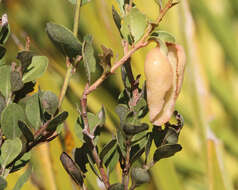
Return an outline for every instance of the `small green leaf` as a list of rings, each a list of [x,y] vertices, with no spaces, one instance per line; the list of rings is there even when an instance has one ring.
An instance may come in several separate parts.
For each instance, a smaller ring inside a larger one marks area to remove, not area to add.
[[[2,112],[1,117],[1,125],[2,131],[5,136],[10,139],[13,139],[17,137],[20,137],[22,133],[18,125],[18,121],[20,120],[23,121],[25,120],[25,116],[24,111],[21,106],[14,103],[11,103],[13,104],[9,104]]]
[[[14,172],[22,168],[30,161],[31,157],[31,153],[30,151],[26,153],[20,158],[20,159],[15,162],[14,166],[11,170],[11,172]]]
[[[139,143],[133,146],[132,146],[130,154],[130,162],[131,164],[136,161],[136,160],[140,158],[141,155],[145,152],[145,148],[148,140],[148,138],[143,138]]]
[[[135,135],[144,131],[148,130],[149,126],[147,125],[149,124],[143,123],[139,125],[135,125],[128,123],[127,123],[123,125],[123,131],[124,131],[126,135]]]
[[[7,186],[7,182],[1,175],[0,177],[0,190],[4,190]]]
[[[50,122],[48,125],[47,129],[46,130],[50,132],[54,132],[60,124],[61,124],[66,120],[68,116],[68,112],[65,111],[59,114],[52,120]]]
[[[151,36],[159,39],[165,42],[173,43],[177,42],[176,41],[175,37],[171,34],[165,31],[157,30],[156,30],[152,32]]]
[[[87,156],[89,163],[90,167],[94,173],[99,179],[100,177],[100,176],[97,170],[94,165],[94,163],[90,155],[88,153]]]
[[[91,78],[92,72],[93,74],[96,70],[96,60],[94,55],[94,51],[92,43],[92,36],[90,35],[88,35],[84,37],[84,40],[82,50],[84,65],[87,75],[89,83],[91,83],[91,80],[92,76]]]
[[[40,104],[39,95],[37,94],[35,94],[31,96],[27,101],[25,107],[25,112],[26,116],[32,127],[36,130],[40,127],[41,123],[41,115]]]
[[[129,110],[127,106],[123,104],[120,104],[116,106],[116,110],[115,110],[120,119],[121,124],[122,123],[126,120],[126,119],[127,114],[128,116]]]
[[[77,166],[76,164],[67,153],[63,152],[60,157],[61,162],[64,168],[71,177],[75,182],[77,184],[81,186],[83,185],[83,177],[80,170]]]
[[[112,139],[109,143],[105,145],[100,153],[100,155],[99,155],[101,160],[103,160],[105,156],[116,144],[117,140],[116,139]]]
[[[125,0],[117,0],[117,2],[119,6],[121,13],[122,14],[124,15],[125,12],[124,9]]]
[[[32,59],[32,61],[30,65],[28,66],[26,71],[24,75],[23,76],[22,81],[25,83],[32,81],[42,76],[45,71],[46,71],[48,64],[48,58],[45,56],[34,56]]]
[[[101,125],[102,121],[98,116],[90,112],[87,113],[87,114],[89,126],[90,128],[90,132],[91,132],[95,131],[96,127],[100,125]]]
[[[130,11],[123,19],[121,28],[121,32],[125,40],[126,39],[131,45],[133,42],[137,42],[143,35],[148,24],[148,22],[146,16],[139,11],[138,9],[133,7]]]
[[[136,113],[140,111],[144,108],[145,108],[147,104],[145,99],[144,98],[140,98],[137,102],[136,106],[134,106],[134,110]]]
[[[32,168],[30,165],[23,174],[18,178],[17,182],[14,187],[13,190],[20,190],[27,181],[29,178],[32,172]]]
[[[119,155],[120,157],[119,153],[117,149],[115,149],[113,155],[112,153],[112,157],[110,157],[108,161],[108,162],[107,162],[104,164],[107,165],[107,164],[109,162],[108,166],[107,166],[109,174],[115,169],[116,165],[117,164],[119,160]]]
[[[155,41],[159,44],[160,48],[166,56],[168,53],[168,48],[166,44],[166,42],[161,39],[157,37],[152,36],[151,38],[150,36],[150,40],[154,40]]]
[[[27,140],[29,142],[33,141],[34,140],[34,136],[32,132],[31,131],[24,122],[20,121],[18,121],[18,124],[20,129],[24,136]]]
[[[168,127],[168,129],[165,136],[165,140],[166,140],[168,144],[176,144],[178,141],[178,137],[179,135],[175,129],[171,127]]]
[[[150,181],[150,177],[149,173],[146,169],[140,168],[132,168],[131,175],[133,183],[137,184],[135,185],[140,185],[145,183],[149,183]]]
[[[147,163],[148,158],[150,151],[153,139],[152,134],[151,132],[146,135],[148,135],[148,139],[145,149],[145,157],[146,155],[145,163]]]
[[[0,58],[1,60],[4,56],[6,52],[6,48],[4,48],[4,47],[0,45]]]
[[[48,22],[46,25],[46,31],[50,39],[53,43],[64,55],[69,57],[70,58],[77,57],[75,56],[81,55],[81,51],[82,47],[81,43],[74,35],[70,30],[65,27],[61,25],[56,24],[51,22]]]
[[[73,149],[73,158],[76,163],[80,168],[83,173],[86,173],[87,172],[86,165],[88,162],[88,158],[87,154],[89,154],[89,150],[87,144],[85,143],[79,148],[77,148]]]
[[[1,119],[1,114],[6,105],[5,99],[2,95],[0,91],[0,117]]]
[[[24,99],[26,95],[35,90],[34,88],[36,83],[31,81],[32,82],[25,83],[23,87],[23,88],[18,91],[14,92],[15,97],[14,98],[14,102],[17,102],[18,103],[22,101],[22,99]]]
[[[84,140],[84,136],[82,131],[84,127],[84,125],[83,120],[81,116],[80,115],[76,121],[75,126],[75,133],[78,138],[83,142],[86,142]]]
[[[21,63],[21,67],[23,75],[26,71],[28,66],[31,64],[33,56],[37,55],[33,52],[31,51],[20,51],[19,53],[18,51],[17,58]]]
[[[167,145],[163,145],[158,148],[157,149],[154,154],[153,158],[154,162],[156,162],[160,160],[160,159],[167,158],[172,156],[177,152],[181,151],[182,149],[181,145],[177,144],[165,144]]]
[[[112,14],[114,21],[114,22],[116,25],[120,33],[120,35],[122,35],[120,31],[121,25],[121,17],[120,16],[115,9],[113,5],[112,7]]]
[[[58,107],[58,98],[53,92],[49,91],[45,91],[40,94],[40,99],[42,106],[46,112],[52,115],[54,115]]]
[[[104,106],[102,106],[101,110],[97,113],[97,117],[98,117],[100,121],[99,125],[102,126],[105,124],[106,117],[105,112]]]
[[[117,143],[124,158],[126,157],[126,154],[125,141],[124,137],[120,129],[117,129],[117,133],[116,137],[117,139]]]
[[[13,139],[7,139],[3,144],[1,148],[1,157],[0,155],[1,163],[2,167],[4,168],[14,160],[21,152],[22,148],[22,144],[20,139],[19,138],[15,138]]]
[[[7,99],[10,93],[11,89],[10,78],[10,74],[11,70],[10,65],[1,65],[0,68],[0,91],[5,98]]]
[[[4,45],[8,39],[8,38],[10,34],[10,24],[9,26],[8,21],[7,14],[3,14],[5,15],[2,15],[1,21],[1,25],[0,38],[0,44]]]
[[[166,131],[165,130],[161,130],[163,129],[159,126],[154,126],[152,131],[152,135],[154,139],[154,142],[156,146],[157,147],[161,146],[162,143],[164,143],[164,138],[166,134]]]
[[[121,75],[122,81],[124,85],[125,89],[127,91],[127,95],[129,91],[130,93],[131,88],[131,84],[129,80],[128,74],[126,70],[126,67],[128,67],[128,62],[127,62],[121,66]]]
[[[23,88],[24,84],[22,81],[22,79],[20,73],[16,71],[12,71],[14,72],[11,72],[11,80],[10,78],[11,85],[11,89],[13,92],[16,91],[21,90],[19,89]]]

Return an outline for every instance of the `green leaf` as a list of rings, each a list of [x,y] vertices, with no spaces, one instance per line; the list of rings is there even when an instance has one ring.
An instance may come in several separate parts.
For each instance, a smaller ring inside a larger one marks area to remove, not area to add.
[[[123,19],[121,28],[121,32],[124,38],[125,39],[131,44],[138,41],[143,35],[148,24],[148,22],[146,16],[140,12],[137,8],[132,8],[130,11]]]
[[[49,91],[45,91],[40,94],[40,99],[42,106],[46,112],[52,115],[54,115],[55,114],[58,107],[58,98],[53,92]]]
[[[1,119],[1,114],[6,105],[5,99],[2,95],[0,91],[0,117]]]
[[[132,168],[131,175],[133,183],[137,184],[135,185],[140,185],[145,183],[149,183],[150,181],[150,177],[149,173],[146,169],[140,168]]]
[[[0,45],[0,58],[1,60],[4,56],[6,52],[6,48],[4,48],[4,47]]]
[[[9,95],[11,90],[10,77],[10,72],[11,70],[10,65],[1,65],[0,68],[0,91],[5,98],[7,99]]]
[[[38,93],[33,95],[27,100],[25,107],[25,113],[27,118],[31,125],[31,127],[32,127],[36,130],[40,127],[41,123],[41,117],[40,102]]]
[[[21,152],[22,148],[22,144],[20,139],[19,138],[15,138],[13,139],[7,139],[3,144],[1,148],[1,157],[0,155],[1,163],[2,167],[4,168],[14,160]]]
[[[80,168],[83,173],[86,173],[87,172],[86,165],[89,161],[88,162],[88,158],[87,154],[91,154],[89,153],[90,149],[89,151],[88,146],[85,142],[80,148],[77,148],[73,149],[72,154],[73,154],[73,158],[74,160]]]
[[[98,119],[99,117],[100,123],[97,125],[103,126],[105,123],[106,118],[104,106],[102,106],[102,107],[98,113],[97,114]]]
[[[151,132],[146,135],[148,135],[148,139],[145,149],[145,154],[146,160],[145,158],[145,163],[147,163],[148,158],[150,151],[153,139],[152,134]]]
[[[145,148],[148,140],[148,138],[143,138],[139,143],[133,146],[132,146],[130,154],[130,162],[131,164],[136,161],[136,160],[140,158],[141,155],[145,152]]]
[[[17,58],[21,63],[21,67],[23,75],[26,71],[28,66],[31,64],[33,56],[37,55],[33,52],[31,51],[22,51],[18,52],[16,59]]]
[[[90,155],[88,153],[87,156],[89,163],[90,167],[96,176],[100,179],[100,176],[97,170],[94,165],[94,163]]]
[[[125,123],[123,126],[123,130],[126,135],[135,135],[144,131],[148,130],[149,126],[147,125],[149,124],[143,123],[139,125],[136,125],[128,123]]]
[[[126,158],[126,154],[125,141],[124,137],[120,129],[117,129],[117,133],[116,137],[117,139],[117,143],[119,147],[123,157]]]
[[[82,6],[92,1],[90,0],[81,0],[81,4],[80,5]],[[68,0],[69,2],[75,5],[77,2],[77,0]]]
[[[20,190],[27,181],[29,178],[32,172],[32,168],[30,165],[23,174],[18,178],[17,182],[14,187],[13,190]]]
[[[154,162],[156,162],[160,160],[160,159],[167,158],[172,156],[177,152],[181,151],[182,149],[181,145],[179,144],[165,144],[167,145],[163,145],[158,148],[157,149],[154,154],[153,158]]]
[[[2,131],[5,136],[10,139],[13,139],[17,137],[20,137],[22,133],[18,125],[18,121],[20,120],[23,121],[25,120],[25,116],[24,111],[21,106],[18,105],[14,103],[11,104],[10,104],[2,111],[1,118],[1,125]]]
[[[31,92],[32,92],[36,89],[34,89],[36,82],[31,82],[33,81],[26,83],[25,83],[23,87],[23,88],[18,91],[14,92],[15,97],[14,98],[14,102],[19,102],[17,103],[21,102],[24,98],[28,98],[26,96]]]
[[[68,112],[65,111],[59,114],[52,120],[50,122],[48,125],[47,129],[45,129],[49,132],[54,132],[60,124],[61,124],[66,120],[68,116]]]
[[[115,110],[120,119],[120,122],[123,123],[125,121],[126,117],[127,116],[129,112],[129,108],[125,105],[124,104],[120,104],[116,106],[116,110]]]
[[[165,136],[165,140],[166,140],[168,144],[176,144],[178,141],[178,137],[179,135],[175,129],[171,127],[168,127],[168,129]]]
[[[75,126],[75,132],[77,137],[83,142],[86,142],[84,140],[84,136],[82,131],[84,127],[84,125],[83,120],[81,116],[80,115],[76,121]]]
[[[0,190],[4,190],[7,186],[7,182],[1,175],[0,177]]]
[[[144,98],[140,98],[137,103],[135,107],[134,105],[134,110],[136,113],[140,111],[147,106],[146,100]]]
[[[67,153],[63,152],[60,157],[61,162],[64,168],[71,177],[75,182],[77,184],[81,186],[83,185],[83,177],[80,170],[77,166],[76,164]]]
[[[113,5],[112,7],[112,14],[114,22],[116,25],[121,35],[122,35],[120,31],[121,25],[121,17],[120,16],[115,9]]]
[[[74,35],[70,30],[65,27],[61,25],[56,24],[51,22],[48,22],[46,25],[46,31],[50,39],[53,43],[64,55],[69,57],[70,58],[77,57],[75,56],[81,55],[81,51],[82,47],[81,43]]]
[[[174,43],[176,42],[176,40],[174,36],[168,32],[159,30],[154,30],[151,35],[151,36],[159,39],[165,42]]]
[[[124,85],[125,89],[127,93],[131,91],[131,83],[130,83],[127,71],[125,71],[129,68],[126,69],[127,66],[128,68],[128,62],[127,62],[121,66],[121,75],[122,81]]]
[[[116,139],[112,139],[109,143],[105,145],[100,153],[99,157],[100,157],[101,160],[104,160],[105,155],[116,145],[117,140]]]
[[[84,41],[82,46],[83,46],[82,52],[83,56],[84,65],[87,75],[89,83],[91,83],[91,74],[95,72],[96,70],[96,60],[94,55],[94,51],[92,43],[92,36],[90,35],[88,35],[84,37]]]
[[[26,153],[20,158],[20,159],[15,162],[14,166],[11,170],[11,172],[14,172],[22,168],[30,161],[31,157],[31,153],[30,151]]]
[[[87,113],[88,121],[88,122],[90,129],[91,132],[95,130],[95,126],[96,128],[101,122],[102,121],[98,118],[99,117],[94,114],[90,112]]]
[[[116,149],[115,148],[113,155],[112,153],[112,157],[108,158],[111,160],[108,160],[109,163],[107,167],[108,169],[109,175],[115,168],[117,163],[118,163],[120,155],[119,154],[118,150]],[[106,164],[104,165],[107,165],[107,161]]]
[[[18,124],[20,129],[24,136],[27,140],[29,142],[33,141],[34,140],[34,136],[32,132],[31,131],[24,122],[20,121],[18,121]]]
[[[31,63],[27,68],[25,74],[23,76],[22,81],[25,83],[32,81],[42,76],[45,71],[46,71],[48,64],[48,58],[45,56],[34,56]]]
[[[124,13],[124,8],[125,0],[117,0],[117,2],[119,6],[121,13],[122,14],[124,15],[125,11]]]
[[[9,26],[8,21],[7,14],[3,14],[5,15],[2,15],[1,21],[1,25],[0,38],[0,44],[4,45],[8,39],[8,38],[10,34],[10,24]]]
[[[11,71],[11,76],[9,77],[11,77],[10,81],[11,85],[11,90],[14,91],[12,92],[17,91],[23,88],[24,84],[22,81],[21,74],[19,72],[15,71],[13,71],[12,73]]]

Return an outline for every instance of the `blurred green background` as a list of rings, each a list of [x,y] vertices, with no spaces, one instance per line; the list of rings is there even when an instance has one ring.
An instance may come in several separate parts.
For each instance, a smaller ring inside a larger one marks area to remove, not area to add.
[[[184,46],[187,56],[187,65],[182,92],[175,107],[184,116],[185,124],[179,140],[184,149],[171,158],[160,161],[152,170],[152,182],[138,189],[160,190],[238,190],[238,46],[238,0],[189,0],[181,0],[179,4],[170,10],[160,25],[160,29],[168,31],[174,35],[178,43]],[[52,21],[62,24],[71,29],[73,28],[74,6],[67,0],[4,0],[0,5],[2,14],[7,12],[13,38],[9,38],[6,46],[8,50],[6,58],[8,62],[15,61],[17,52],[22,45],[24,46],[26,36],[31,37],[31,49],[39,54],[48,56],[50,62],[47,72],[39,81],[40,89],[50,90],[59,95],[60,90],[66,70],[65,59],[50,42],[45,31],[45,22]],[[54,140],[49,144],[43,144],[34,150],[31,163],[34,167],[33,175],[24,186],[23,190],[70,190],[78,189],[73,183],[62,167],[59,158],[62,151],[71,152],[74,147],[79,147],[81,143],[74,132],[74,126],[78,114],[76,109],[85,84],[85,74],[81,66],[79,72],[74,75],[72,79],[62,107],[70,113],[64,132],[60,137]],[[95,49],[99,54],[101,44],[113,50],[114,54],[113,60],[117,60],[122,56],[123,50],[121,46],[120,36],[111,16],[111,8],[113,4],[118,9],[116,0],[93,0],[80,9],[79,40],[87,33],[93,34]],[[90,95],[88,100],[89,110],[96,113],[103,103],[106,109],[107,118],[105,131],[100,141],[101,147],[112,137],[112,133],[120,121],[115,113],[116,99],[122,87],[119,70],[115,75],[106,80],[103,85]],[[158,7],[153,0],[135,0],[137,7],[151,19],[155,19],[158,15]],[[133,55],[132,60],[134,74],[142,73],[141,83],[144,79],[143,66],[146,53],[153,45],[140,50]],[[88,172],[86,180],[90,190],[100,189],[95,176],[92,172]],[[22,174],[24,169],[7,177],[9,190],[13,188],[18,177]],[[119,165],[111,177],[111,183],[120,178]]]

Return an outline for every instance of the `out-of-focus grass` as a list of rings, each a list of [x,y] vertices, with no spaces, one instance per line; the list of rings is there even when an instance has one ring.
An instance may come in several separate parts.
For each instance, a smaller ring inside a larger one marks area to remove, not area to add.
[[[219,0],[214,1],[196,0],[188,0],[188,10],[185,5],[187,1],[183,0],[175,8],[171,9],[161,24],[161,29],[166,30],[175,35],[177,41],[185,47],[188,60],[183,89],[177,104],[177,108],[183,115],[185,119],[185,125],[181,135],[180,142],[183,146],[183,150],[170,159],[159,162],[152,170],[152,184],[145,185],[138,189],[187,190],[209,190],[238,189],[238,127],[238,71],[238,55],[237,51],[238,43],[237,37],[238,29],[238,4],[236,0],[225,1]],[[31,48],[40,54],[46,55],[51,61],[47,72],[39,81],[40,87],[45,90],[51,90],[58,94],[63,81],[63,77],[66,70],[64,59],[52,45],[47,37],[44,27],[47,21],[52,21],[73,28],[73,6],[66,0],[43,0],[39,1],[29,0],[18,0],[16,1],[6,1],[1,7],[1,13],[7,12],[11,26],[11,30],[23,43],[26,35],[31,37]],[[35,170],[32,179],[27,182],[23,189],[39,189],[35,182],[40,181],[46,190],[57,189],[76,189],[71,180],[62,167],[59,161],[60,153],[64,150],[70,152],[73,146],[81,146],[74,132],[74,126],[77,116],[76,103],[77,105],[85,83],[84,71],[80,70],[72,79],[62,108],[70,112],[67,122],[68,131],[63,133],[62,138],[67,135],[65,144],[58,138],[43,148],[39,148],[33,152],[33,163]],[[95,48],[99,52],[101,43],[113,50],[114,56],[113,60],[118,60],[123,51],[121,45],[120,36],[112,20],[111,11],[112,4],[116,7],[116,0],[95,0],[81,8],[79,35],[80,40],[86,32],[93,35]],[[116,103],[116,97],[122,86],[119,71],[105,81],[102,86],[91,95],[88,102],[89,108],[92,112],[97,112],[103,103],[106,109],[107,118],[105,135],[100,142],[104,143],[111,138],[110,132],[114,131],[119,121],[114,111]],[[142,74],[141,80],[144,80],[143,65],[146,53],[152,45],[138,52],[132,57],[133,71]],[[158,15],[158,8],[153,0],[142,1],[136,0],[139,9],[153,19]],[[11,39],[7,43],[8,50],[7,55],[8,61],[14,60],[17,53],[17,47]],[[95,175],[89,171],[87,181],[90,190],[98,189]],[[22,170],[8,178],[9,190],[13,187]],[[115,171],[112,176],[112,181],[116,181],[119,171]],[[209,129],[215,137],[211,139],[207,132]],[[194,24],[189,20],[193,19]]]

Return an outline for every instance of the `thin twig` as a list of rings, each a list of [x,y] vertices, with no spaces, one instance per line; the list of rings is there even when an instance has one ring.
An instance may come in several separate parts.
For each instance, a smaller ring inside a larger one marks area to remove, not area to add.
[[[59,98],[58,108],[60,109],[61,105],[62,105],[63,101],[64,98],[68,87],[73,73],[75,69],[74,68],[73,64],[71,63],[70,62],[68,58],[66,58],[66,62],[67,68],[66,74],[64,80],[63,86],[62,86]],[[74,20],[73,33],[76,38],[77,36],[79,24],[80,12],[81,3],[81,0],[77,0],[77,4],[76,4]]]
[[[100,158],[97,152],[96,147],[93,141],[94,136],[95,135],[91,133],[89,126],[87,115],[87,96],[86,92],[88,87],[88,83],[85,87],[85,89],[81,98],[81,113],[83,120],[84,124],[84,128],[83,133],[89,137],[90,141],[92,147],[89,148],[92,148],[92,155],[96,163],[97,167],[99,170],[101,177],[102,180],[107,190],[110,186],[110,185],[108,177],[105,171]]]

